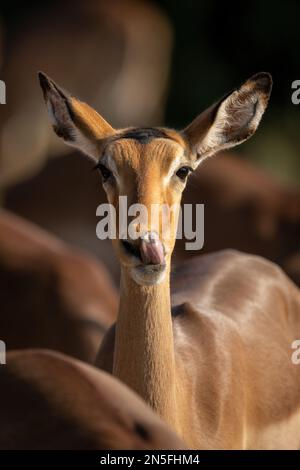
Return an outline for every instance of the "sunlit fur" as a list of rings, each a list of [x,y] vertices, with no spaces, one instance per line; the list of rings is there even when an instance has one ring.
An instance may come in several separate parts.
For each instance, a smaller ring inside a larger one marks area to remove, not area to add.
[[[127,196],[128,207],[136,203],[142,204],[147,210],[149,216],[148,226],[140,227],[141,234],[152,230],[151,221],[151,205],[156,204],[172,206],[177,205],[178,210],[181,197],[185,184],[176,176],[176,172],[182,165],[191,164],[185,153],[184,141],[176,135],[176,139],[163,139],[158,138],[150,140],[149,143],[142,144],[132,139],[126,139],[118,140],[116,135],[112,141],[108,139],[102,147],[99,161],[104,160],[106,165],[114,174],[114,178],[103,184],[109,200],[115,207],[118,221],[119,215],[119,209],[118,200],[119,196]],[[120,242],[117,238],[113,243],[121,263],[129,269],[133,278],[140,283],[148,284],[154,284],[163,280],[166,270],[162,271],[154,268],[145,268],[144,273],[141,267],[141,262],[136,258],[128,256],[122,248]],[[171,219],[169,232],[163,234],[160,227],[159,234],[165,248],[167,264],[168,263],[175,244],[178,212],[177,210]],[[174,168],[174,159],[177,163]]]
[[[1,397],[0,407],[2,431],[0,435],[0,451],[22,450],[53,451],[68,450],[93,450],[98,453],[102,450],[184,449],[185,445],[142,401],[138,396],[114,378],[83,362],[52,350],[34,348],[36,349],[21,349],[7,352],[7,365],[1,367],[0,381]]]
[[[190,447],[202,449],[300,448],[300,372],[291,360],[293,340],[300,338],[300,294],[296,287],[277,266],[259,257],[228,251],[196,258],[175,271],[172,281],[172,296],[170,296],[170,257],[174,246],[175,220],[168,240],[163,240],[167,251],[165,277],[161,282],[151,285],[139,285],[134,278],[132,261],[120,251],[119,243],[115,243],[121,266],[121,280],[119,314],[116,324],[106,335],[100,349],[97,362],[98,366],[113,374],[140,394],[153,409],[181,435]],[[146,204],[179,201],[185,185],[170,174],[174,160],[181,164],[187,161],[193,169],[205,158],[223,148],[233,146],[247,139],[255,132],[270,96],[272,82],[269,74],[261,73],[252,77],[236,90],[199,115],[183,132],[177,132],[164,129],[165,136],[140,143],[133,138],[125,139],[120,138],[123,131],[114,131],[101,117],[90,138],[97,149],[93,156],[98,163],[108,152],[118,172],[117,184],[110,187],[105,185],[109,200],[116,205],[118,194],[126,194],[131,202],[140,202]],[[67,121],[68,129],[88,128],[90,113],[87,108],[79,120],[74,117],[74,98],[63,97],[59,106],[65,106],[66,99],[72,111]],[[43,86],[46,101],[52,100],[51,95],[56,93],[51,81]],[[56,126],[65,126],[66,122],[57,122]],[[81,140],[77,146],[82,149]]]

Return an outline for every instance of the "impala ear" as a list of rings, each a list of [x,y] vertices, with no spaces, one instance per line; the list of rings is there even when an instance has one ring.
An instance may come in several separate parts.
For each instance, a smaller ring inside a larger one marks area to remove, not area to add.
[[[104,138],[114,133],[114,130],[95,110],[85,103],[78,100],[62,89],[51,79],[41,72],[38,73],[40,83],[43,93],[47,108],[55,133],[65,141],[69,145],[74,146],[96,161],[99,151],[99,141]]]
[[[272,79],[270,74],[262,72],[253,76],[245,82],[237,89],[220,100],[201,114],[183,131],[183,135],[188,142],[193,153],[197,154],[199,159],[212,155],[220,150],[232,147],[246,140],[253,135],[257,128],[268,103],[272,87]]]

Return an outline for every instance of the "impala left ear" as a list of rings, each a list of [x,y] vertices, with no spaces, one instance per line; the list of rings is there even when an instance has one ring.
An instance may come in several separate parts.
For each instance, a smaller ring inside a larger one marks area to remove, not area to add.
[[[195,119],[183,132],[183,136],[187,141],[193,153],[197,154],[199,160],[215,153],[223,149],[229,148],[241,143],[249,138],[253,135],[257,128],[268,103],[272,87],[272,78],[270,74],[263,72],[253,76],[245,82],[237,89],[206,110]]]
[[[96,161],[98,161],[98,149],[100,140],[113,134],[115,131],[92,107],[72,96],[67,92],[61,88],[51,79],[41,72],[39,72],[38,76],[43,93],[49,116],[56,134],[64,140],[66,144],[70,145],[77,148]]]

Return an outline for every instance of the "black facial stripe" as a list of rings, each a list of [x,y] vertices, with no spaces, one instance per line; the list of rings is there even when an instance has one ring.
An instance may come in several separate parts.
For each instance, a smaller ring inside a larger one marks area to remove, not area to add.
[[[143,144],[147,143],[153,139],[154,138],[165,138],[170,139],[170,137],[162,130],[155,128],[133,128],[135,129],[130,129],[126,131],[122,134],[116,136],[115,140],[124,139],[133,139]]]

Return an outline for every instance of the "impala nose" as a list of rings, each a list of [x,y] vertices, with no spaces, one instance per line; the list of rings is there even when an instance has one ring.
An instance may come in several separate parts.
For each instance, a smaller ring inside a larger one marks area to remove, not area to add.
[[[157,233],[155,232],[147,232],[141,237],[140,246],[140,250],[141,258],[144,264],[159,265],[165,265],[165,257],[164,248],[162,243]]]

